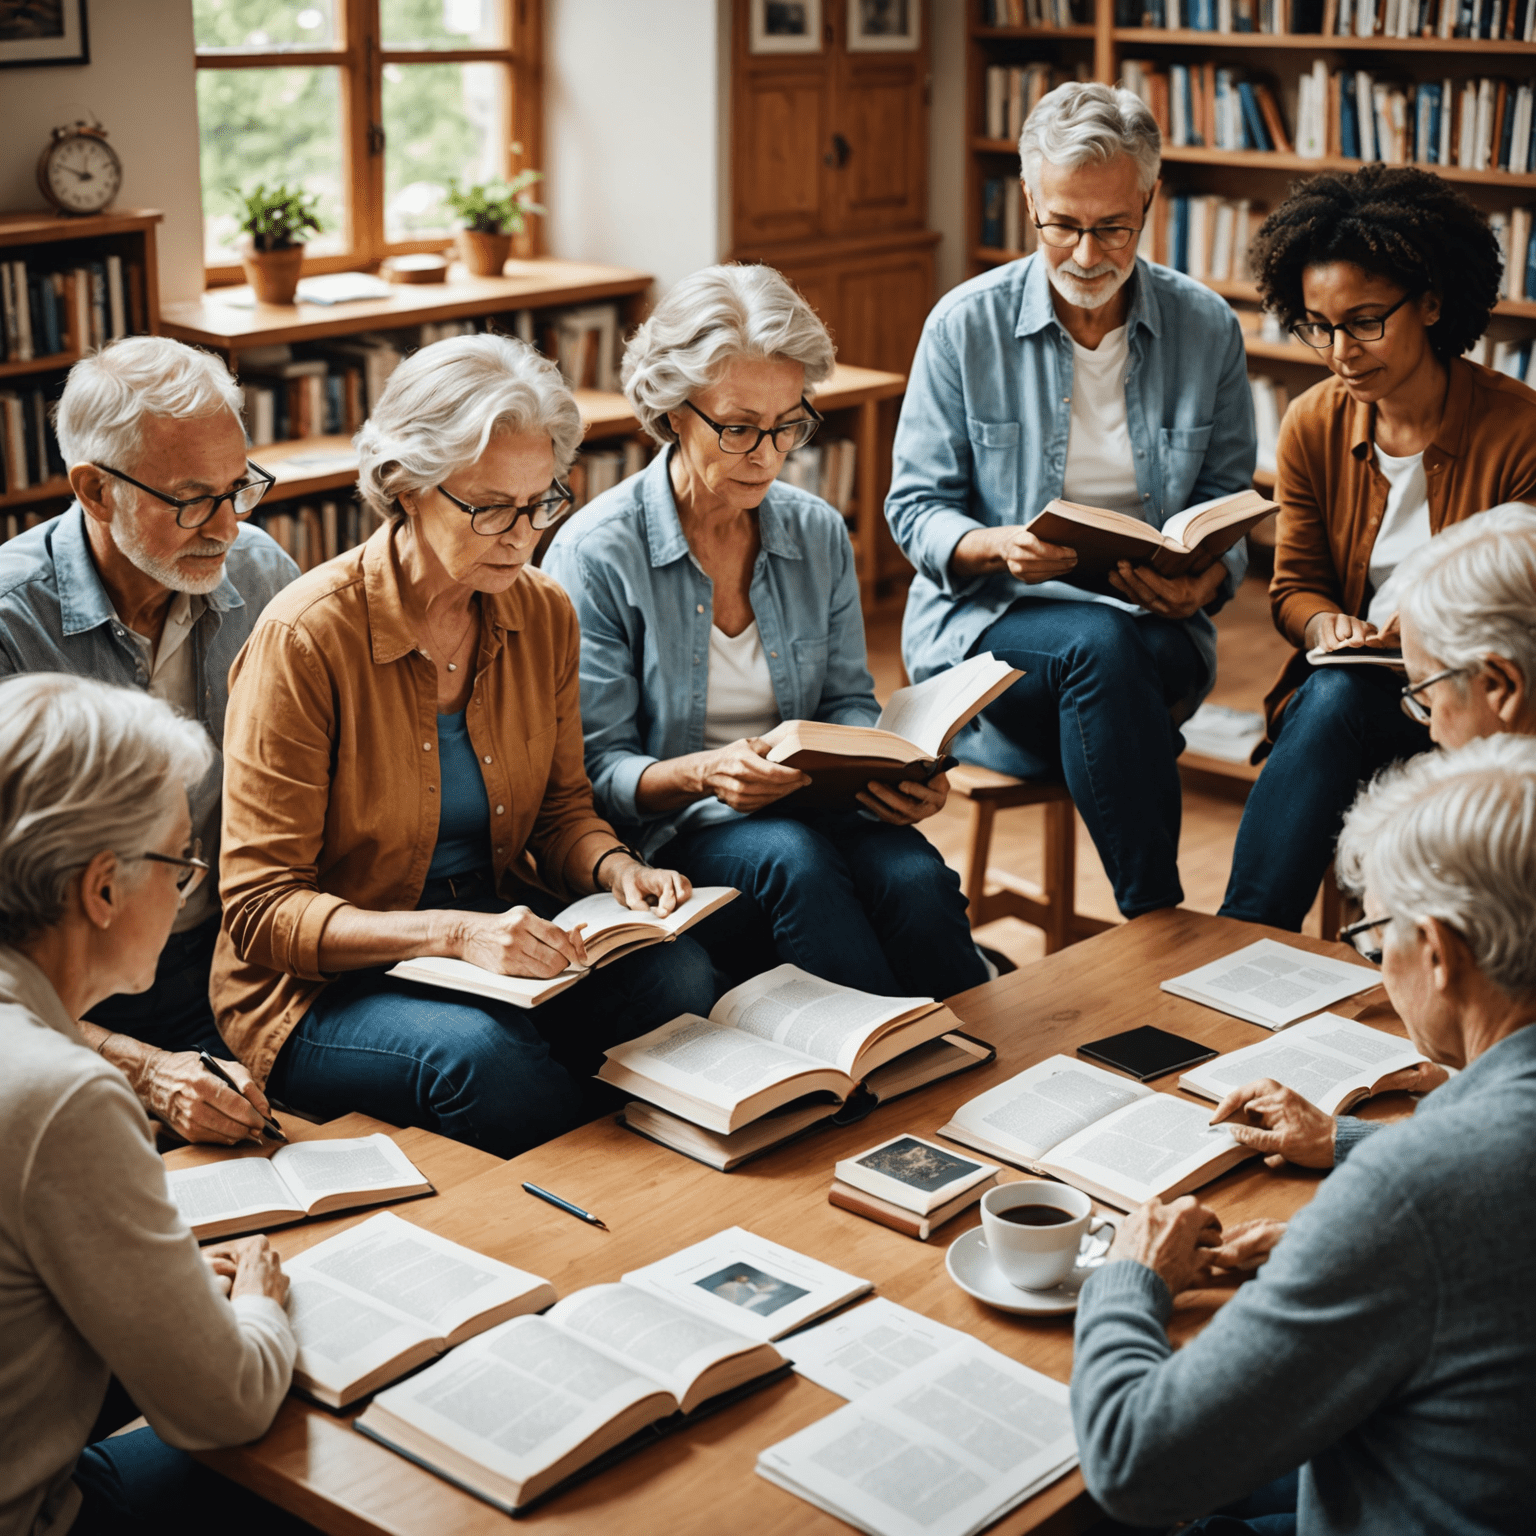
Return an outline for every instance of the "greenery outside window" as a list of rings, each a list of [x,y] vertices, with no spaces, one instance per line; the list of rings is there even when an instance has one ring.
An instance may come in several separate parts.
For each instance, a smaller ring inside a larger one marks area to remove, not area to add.
[[[305,273],[375,267],[386,254],[447,249],[454,225],[441,200],[450,178],[467,183],[501,180],[542,161],[539,102],[540,0],[194,0],[206,277],[210,286],[241,282],[235,189],[263,180],[295,182],[317,195],[325,230],[307,245]]]

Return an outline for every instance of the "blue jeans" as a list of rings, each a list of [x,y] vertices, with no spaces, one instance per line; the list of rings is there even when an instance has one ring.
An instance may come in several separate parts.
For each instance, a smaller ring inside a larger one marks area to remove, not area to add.
[[[85,1017],[104,1028],[170,1052],[206,1050],[223,1060],[234,1056],[217,1031],[209,1000],[209,979],[214,946],[221,922],[217,914],[197,927],[171,935],[159,957],[154,985],[142,994],[117,994],[95,1005]]]
[[[1317,668],[1285,705],[1275,746],[1247,800],[1235,845],[1232,869],[1220,915],[1299,931],[1332,858],[1344,815],[1363,784],[1387,764],[1423,752],[1432,745],[1427,728],[1407,719],[1400,707],[1401,678],[1381,668],[1340,666]]]
[[[397,1125],[418,1125],[508,1159],[602,1114],[613,1103],[611,1093],[593,1079],[606,1048],[649,1031],[684,1012],[707,1014],[717,993],[709,955],[686,935],[670,943],[652,946],[589,975],[533,1010],[391,978],[380,968],[352,972],[327,987],[282,1046],[271,1073],[268,1090],[281,1101],[328,1119],[358,1110]],[[420,907],[503,912],[512,902],[498,898],[487,880],[431,882]],[[539,893],[522,892],[517,899],[550,918],[561,904]]]
[[[972,941],[959,879],[919,831],[872,820],[853,812],[775,812],[770,809],[747,818],[686,831],[664,845],[655,858],[701,885],[727,884],[737,887],[743,895],[692,931],[733,983],[786,960],[823,979],[879,995],[945,997],[987,981],[987,971]]]
[[[1181,1529],[1180,1536],[1295,1536],[1297,1528],[1297,1508],[1299,1488],[1299,1473],[1293,1471],[1256,1490],[1251,1494]]]
[[[1064,780],[1113,886],[1117,905],[1126,918],[1179,903],[1183,897],[1177,863],[1183,795],[1175,760],[1184,746],[1169,709],[1196,694],[1206,682],[1206,664],[1182,624],[1154,617],[1137,617],[1106,605],[1021,598],[976,641],[971,654],[990,651],[1026,675],[984,711],[981,736],[1001,735],[1003,754],[970,751],[967,737],[959,742],[956,754],[1023,777]]]

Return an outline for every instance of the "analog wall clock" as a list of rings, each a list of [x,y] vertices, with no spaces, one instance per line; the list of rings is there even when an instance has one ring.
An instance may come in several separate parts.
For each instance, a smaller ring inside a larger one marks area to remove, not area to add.
[[[37,164],[37,181],[43,196],[61,213],[68,215],[89,215],[101,212],[113,202],[121,186],[122,168],[117,154],[106,141],[106,130],[99,125],[81,121],[55,129]]]

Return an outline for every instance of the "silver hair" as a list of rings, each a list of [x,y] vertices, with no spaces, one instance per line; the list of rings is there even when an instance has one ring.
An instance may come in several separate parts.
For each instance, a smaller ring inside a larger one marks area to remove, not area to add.
[[[1536,690],[1536,508],[1522,503],[1505,503],[1451,526],[1413,552],[1398,568],[1400,615],[1412,623],[1418,643],[1443,666],[1479,671],[1489,656],[1500,656],[1518,668],[1529,690]],[[1452,680],[1464,697],[1469,683],[1466,672]]]
[[[74,364],[54,412],[56,434],[65,466],[102,462],[128,472],[142,449],[144,418],[198,419],[228,411],[239,421],[243,392],[220,357],[166,337],[135,336],[118,339]]]
[[[499,335],[483,334],[445,339],[422,348],[400,363],[354,440],[359,458],[359,494],[383,518],[403,516],[400,495],[421,493],[475,462],[497,432],[549,436],[557,474],[567,473],[576,456],[585,429],[574,396],[556,366],[522,341]]]
[[[1507,734],[1477,740],[1452,753],[1429,752],[1384,770],[1359,796],[1346,818],[1335,856],[1341,883],[1359,893],[1369,888],[1402,937],[1402,927],[1430,918],[1439,919],[1464,938],[1482,975],[1512,998],[1536,993],[1536,789],[1536,738]]]
[[[782,275],[769,266],[732,263],[702,269],[677,283],[630,339],[624,356],[621,375],[625,394],[645,430],[661,445],[676,441],[667,417],[697,392],[712,386],[733,359],[784,360],[803,365],[807,397],[833,372],[836,351],[824,323]]]
[[[68,674],[31,672],[0,683],[0,942],[18,943],[55,924],[64,915],[71,880],[99,853],[110,849],[124,861],[152,848],[164,836],[182,803],[183,791],[204,777],[215,757],[205,729],[158,699],[136,690]],[[148,873],[147,864],[137,864],[124,874],[130,887]]]
[[[1149,109],[1136,94],[1125,88],[1096,82],[1068,81],[1043,96],[1024,122],[1018,145],[1023,177],[1037,201],[1042,160],[1072,170],[1093,163],[1106,164],[1121,154],[1129,156],[1136,165],[1140,192],[1150,193],[1160,174],[1161,134]]]

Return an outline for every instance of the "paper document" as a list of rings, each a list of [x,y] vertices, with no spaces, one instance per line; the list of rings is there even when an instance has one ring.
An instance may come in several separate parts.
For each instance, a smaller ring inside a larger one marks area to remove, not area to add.
[[[971,1342],[970,1336],[878,1296],[863,1304],[781,1342],[779,1351],[792,1361],[798,1374],[845,1398],[855,1400],[929,1360],[946,1349]]]
[[[1163,990],[1270,1029],[1279,1029],[1350,996],[1380,984],[1380,973],[1369,966],[1342,961],[1265,938],[1208,965],[1162,983]]]

